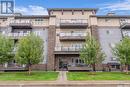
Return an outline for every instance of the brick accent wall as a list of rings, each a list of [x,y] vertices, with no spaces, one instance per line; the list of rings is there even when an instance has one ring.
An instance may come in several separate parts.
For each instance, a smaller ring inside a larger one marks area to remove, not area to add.
[[[55,66],[55,57],[54,53],[55,45],[56,34],[56,30],[55,26],[49,26],[48,33],[48,54],[47,65],[47,69],[50,70],[54,70]]]
[[[99,41],[98,30],[98,26],[94,25],[92,25],[91,28],[91,34],[95,39]]]
[[[44,70],[45,72],[46,68],[46,64],[35,64],[37,65],[32,65],[32,70]]]

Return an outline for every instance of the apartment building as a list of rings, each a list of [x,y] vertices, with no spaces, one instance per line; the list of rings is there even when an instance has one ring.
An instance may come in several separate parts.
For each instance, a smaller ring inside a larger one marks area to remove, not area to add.
[[[117,15],[113,13],[109,13],[105,15],[96,15],[98,9],[94,8],[49,8],[48,11],[48,15],[26,16],[28,15],[15,14],[11,16],[1,16],[0,19],[0,31],[4,34],[10,36],[17,44],[17,42],[21,37],[25,36],[30,32],[34,32],[42,38],[43,38],[44,42],[44,57],[40,64],[36,65],[33,66],[34,69],[46,70],[90,70],[90,69],[81,59],[80,61],[79,53],[81,48],[82,48],[85,41],[85,38],[88,34],[93,36],[97,39],[100,44],[103,51],[105,52],[106,56],[105,61],[104,59],[103,63],[105,70],[109,69],[114,70],[120,70],[120,64],[116,57],[112,54],[112,52],[111,48],[115,46],[115,44],[122,40],[123,37],[127,35],[130,36],[130,16],[124,15]],[[98,66],[96,70],[102,70],[102,67]]]
[[[9,37],[14,40],[15,44],[17,44],[18,40],[23,37],[26,36],[32,32],[34,32],[34,33],[42,38],[44,42],[44,58],[41,62],[40,64],[45,64],[47,59],[47,55],[48,51],[47,52],[48,46],[48,29],[47,29],[49,22],[48,24],[49,16],[23,16],[24,15],[17,13],[19,14],[15,14],[10,16],[1,16],[0,19],[0,32],[4,35]],[[17,65],[15,61],[16,60],[11,60],[13,61],[9,61],[11,62],[7,64],[9,65],[5,65],[5,67],[13,68],[18,67],[18,68],[23,67],[18,65]],[[16,51],[16,47],[14,47],[14,52]]]

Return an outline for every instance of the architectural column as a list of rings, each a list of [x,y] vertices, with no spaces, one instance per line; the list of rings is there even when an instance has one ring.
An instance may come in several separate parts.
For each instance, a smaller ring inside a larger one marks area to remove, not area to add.
[[[93,25],[91,27],[91,35],[98,41],[99,41],[98,30],[98,26],[94,25]]]
[[[55,68],[55,57],[54,53],[55,47],[55,43],[56,39],[55,41],[56,35],[56,29],[54,25],[50,25],[52,26],[49,26],[48,33],[48,53],[47,66],[47,70],[54,70]]]

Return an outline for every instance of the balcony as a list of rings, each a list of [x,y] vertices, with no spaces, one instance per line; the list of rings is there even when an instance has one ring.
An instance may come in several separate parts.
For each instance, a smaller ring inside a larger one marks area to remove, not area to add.
[[[9,24],[9,26],[14,27],[18,27],[27,28],[31,28],[32,24],[30,20],[26,20],[14,19],[16,20],[11,20]]]
[[[120,25],[121,29],[130,29],[130,19],[121,19],[120,22],[121,27]]]
[[[88,20],[86,19],[60,19],[60,27],[63,28],[69,28],[67,27],[72,28],[86,28],[88,25]]]
[[[30,35],[30,32],[24,33],[20,32],[22,33],[10,33],[6,36],[8,36],[12,39],[19,39],[23,37],[28,35],[29,33]]]
[[[61,41],[85,41],[85,39],[87,35],[87,33],[60,33],[59,38]]]
[[[87,66],[68,66],[68,71],[91,71],[93,69]]]
[[[58,54],[79,54],[79,53],[82,48],[83,47],[55,47],[55,52],[53,53]]]

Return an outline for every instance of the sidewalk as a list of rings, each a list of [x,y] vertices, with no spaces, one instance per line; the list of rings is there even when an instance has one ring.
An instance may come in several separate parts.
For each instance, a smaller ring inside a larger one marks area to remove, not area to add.
[[[55,81],[60,83],[60,82],[64,83],[67,82],[67,78],[66,73],[68,71],[59,71],[59,75],[57,80]]]

